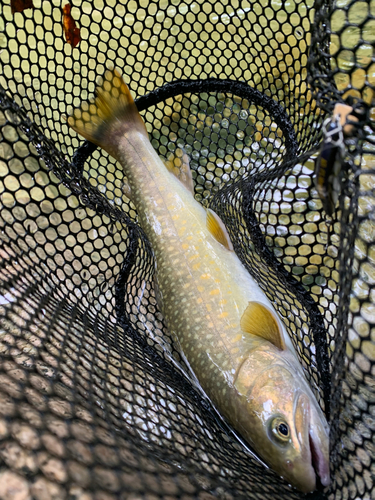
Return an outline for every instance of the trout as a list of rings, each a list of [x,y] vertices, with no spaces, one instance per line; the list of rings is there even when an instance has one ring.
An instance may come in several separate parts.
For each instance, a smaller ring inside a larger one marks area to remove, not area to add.
[[[152,245],[155,261],[155,279],[158,303],[168,328],[176,337],[186,358],[204,391],[221,414],[238,433],[245,439],[264,462],[293,486],[303,492],[315,490],[318,476],[322,485],[326,487],[330,483],[328,450],[329,444],[327,422],[304,376],[302,368],[295,355],[288,346],[287,335],[272,305],[237,257],[225,226],[216,213],[203,207],[194,199],[192,177],[186,161],[182,161],[176,176],[169,170],[151,145],[146,128],[128,88],[116,70],[110,70],[105,73],[102,85],[98,87],[95,101],[85,102],[68,117],[68,124],[80,135],[104,149],[120,163],[128,180],[130,196],[136,207],[140,224]]]

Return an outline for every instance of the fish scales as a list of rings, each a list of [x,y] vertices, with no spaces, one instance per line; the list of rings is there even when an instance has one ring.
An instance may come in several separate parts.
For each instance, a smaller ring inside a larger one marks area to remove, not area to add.
[[[140,224],[150,241],[155,257],[155,283],[157,299],[169,329],[176,336],[187,359],[199,382],[216,407],[235,429],[244,437],[265,462],[294,486],[305,493],[315,489],[317,475],[324,486],[329,485],[328,438],[328,425],[308,385],[295,355],[287,348],[288,338],[268,299],[244,268],[234,252],[224,225],[212,211],[207,211],[196,201],[187,187],[189,182],[186,176],[184,184],[169,171],[151,145],[145,127],[127,87],[116,71],[108,71],[94,103],[81,105],[68,120],[70,126],[87,139],[99,145],[120,162],[129,182],[129,195],[136,206]]]
[[[167,170],[150,143],[141,133],[134,132],[125,135],[116,157],[125,166],[133,200],[138,210],[140,224],[150,240],[155,257],[158,291],[162,298],[162,311],[169,329],[176,335],[193,370],[200,378],[215,381],[211,395],[215,402],[223,401],[226,406],[231,400],[222,396],[233,378],[240,363],[253,344],[259,346],[264,340],[257,338],[245,338],[241,333],[240,320],[249,300],[264,300],[264,295],[259,293],[254,281],[245,273],[236,256],[224,248],[209,232],[206,226],[206,213],[204,208],[194,200],[192,194]],[[212,371],[216,367],[217,377],[212,377]]]

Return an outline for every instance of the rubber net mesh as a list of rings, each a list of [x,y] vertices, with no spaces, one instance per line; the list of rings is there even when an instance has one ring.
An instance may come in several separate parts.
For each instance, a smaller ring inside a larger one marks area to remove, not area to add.
[[[331,423],[331,487],[308,498],[375,499],[375,271],[374,84],[375,1],[338,0],[335,6],[323,1],[123,0],[72,1],[71,15],[80,35],[74,29],[64,33],[61,1],[33,0],[34,8],[13,12],[8,0],[0,4],[0,500],[47,499],[93,500],[132,499],[295,499],[304,497],[267,468],[231,432],[192,379],[156,305],[150,245],[137,224],[136,209],[126,196],[122,168],[103,151],[86,144],[68,127],[62,116],[93,95],[95,85],[107,67],[118,67],[136,99],[154,147],[163,158],[172,152],[189,155],[195,185],[195,199],[213,207],[225,222],[237,253],[281,314],[315,394]],[[336,104],[351,97],[360,119],[350,137],[345,138],[345,156],[342,163],[342,192],[331,221],[324,211],[314,184],[314,162],[322,142],[322,123]],[[27,2],[13,1],[13,11],[22,10]]]

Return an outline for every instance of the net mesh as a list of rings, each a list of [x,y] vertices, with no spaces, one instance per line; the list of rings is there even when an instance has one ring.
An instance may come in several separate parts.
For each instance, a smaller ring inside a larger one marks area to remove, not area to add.
[[[208,498],[291,499],[304,497],[263,465],[225,423],[195,383],[158,310],[153,283],[153,260],[148,241],[137,223],[137,210],[127,196],[123,171],[111,156],[82,142],[61,117],[93,94],[98,77],[109,67],[117,66],[136,99],[155,150],[162,156],[188,154],[198,202],[212,207],[225,222],[238,256],[274,304],[283,319],[312,388],[331,425],[331,487],[307,496],[318,499],[375,498],[374,397],[375,344],[374,284],[375,280],[374,171],[375,1],[304,2],[271,0],[251,1],[74,1],[70,10],[58,1],[33,1],[33,8],[22,0],[0,4],[0,226],[1,253],[0,274],[0,499],[73,499],[80,500]],[[340,200],[331,221],[314,186],[314,165],[322,140],[322,123],[336,104],[349,99],[360,118],[345,143]]]

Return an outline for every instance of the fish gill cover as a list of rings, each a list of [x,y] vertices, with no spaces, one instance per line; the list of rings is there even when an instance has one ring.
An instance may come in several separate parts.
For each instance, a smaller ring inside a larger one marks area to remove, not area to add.
[[[291,337],[311,387],[331,422],[331,487],[316,492],[310,498],[375,498],[375,459],[375,333],[375,280],[374,171],[375,1],[302,2],[290,1],[79,1],[64,1],[2,2],[0,6],[0,237],[1,241],[0,420],[0,499],[73,499],[80,500],[208,498],[295,499],[304,497],[255,458],[220,418],[195,383],[163,321],[154,292],[152,250],[137,223],[137,212],[129,198],[122,170],[112,157],[88,144],[70,130],[62,117],[92,95],[99,76],[115,65],[135,96],[155,150],[165,159],[172,153],[190,157],[196,200],[216,210],[227,227],[237,254],[278,310]],[[314,183],[315,162],[323,140],[323,123],[338,102],[350,103],[358,119],[351,134],[344,139],[339,202],[331,218],[326,215]]]

